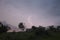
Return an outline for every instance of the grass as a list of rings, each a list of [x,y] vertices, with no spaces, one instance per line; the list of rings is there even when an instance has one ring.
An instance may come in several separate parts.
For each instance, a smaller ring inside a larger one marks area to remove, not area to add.
[[[50,32],[50,36],[44,35],[40,36],[36,36],[34,32],[13,32],[15,33],[12,32],[10,33],[3,33],[1,34],[0,32],[0,40],[60,40],[60,32]]]

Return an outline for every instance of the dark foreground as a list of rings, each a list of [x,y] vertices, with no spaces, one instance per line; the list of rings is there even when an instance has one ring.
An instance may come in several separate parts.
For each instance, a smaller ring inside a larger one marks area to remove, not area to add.
[[[46,34],[40,35],[36,35],[35,32],[12,32],[8,33],[0,33],[0,40],[60,40],[60,32],[49,32],[49,34],[47,36]]]

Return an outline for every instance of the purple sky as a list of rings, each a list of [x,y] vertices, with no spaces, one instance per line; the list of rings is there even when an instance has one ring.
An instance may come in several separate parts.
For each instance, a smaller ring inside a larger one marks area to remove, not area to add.
[[[6,21],[7,23],[17,27],[19,22],[24,22],[27,27],[31,27],[33,25],[39,26],[40,25],[44,26],[53,25],[60,25],[60,0],[0,0],[0,21]]]

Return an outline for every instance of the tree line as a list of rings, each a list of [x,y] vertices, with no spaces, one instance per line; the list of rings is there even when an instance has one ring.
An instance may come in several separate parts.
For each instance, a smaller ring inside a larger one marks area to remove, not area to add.
[[[51,31],[56,32],[60,32],[60,26],[54,27],[54,25],[48,26],[47,30],[46,27],[41,26],[37,27],[33,25],[30,29],[26,29],[25,32],[35,32],[37,35],[42,34],[47,34],[48,36],[48,32],[53,32]],[[4,23],[0,22],[0,33],[2,33],[6,32],[11,29],[8,25],[4,25],[2,24]],[[25,27],[26,26],[22,23],[24,22],[22,22],[18,24],[18,27],[22,30],[24,31]]]

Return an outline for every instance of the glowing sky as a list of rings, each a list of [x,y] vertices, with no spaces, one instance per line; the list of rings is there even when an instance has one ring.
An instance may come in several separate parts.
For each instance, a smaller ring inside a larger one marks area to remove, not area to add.
[[[16,26],[18,26],[19,21],[20,22],[24,22],[25,23],[27,27],[29,27],[33,25],[37,25],[35,26],[40,25],[44,26],[53,25],[59,25],[60,23],[60,0],[0,0],[0,21],[5,21],[9,24]]]

